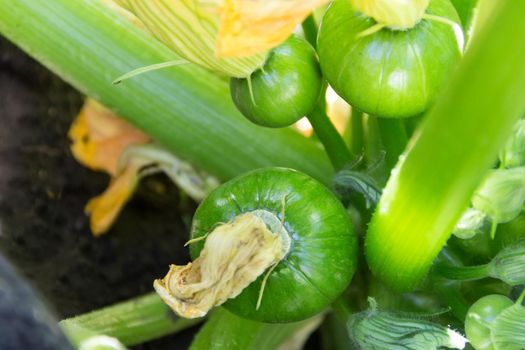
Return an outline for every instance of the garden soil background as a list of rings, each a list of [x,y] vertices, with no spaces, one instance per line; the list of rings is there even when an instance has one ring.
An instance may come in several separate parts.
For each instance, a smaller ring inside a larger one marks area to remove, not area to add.
[[[0,250],[39,293],[59,319],[80,314],[152,291],[152,280],[164,275],[170,263],[184,263],[188,261],[187,250],[182,248],[188,234],[188,226],[195,204],[182,199],[175,187],[163,176],[151,177],[143,181],[137,193],[108,234],[96,239],[90,234],[88,218],[82,210],[87,201],[104,190],[109,180],[106,175],[88,170],[77,163],[70,153],[67,132],[84,100],[81,95],[4,39],[0,38]],[[177,335],[167,337],[135,348],[140,349],[187,349],[196,330],[192,329]]]

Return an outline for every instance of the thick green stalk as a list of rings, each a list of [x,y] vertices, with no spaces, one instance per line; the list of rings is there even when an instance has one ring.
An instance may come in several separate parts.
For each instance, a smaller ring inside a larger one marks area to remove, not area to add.
[[[60,326],[73,343],[77,345],[84,340],[94,335],[106,335],[116,338],[125,345],[133,345],[161,337],[190,327],[202,321],[202,319],[185,319],[177,317],[161,299],[154,293],[140,297],[72,318],[61,321]]]
[[[303,332],[313,331],[318,326],[321,321],[323,316],[319,315],[303,321],[283,324],[270,324],[257,322],[241,318],[231,313],[224,309],[220,308],[215,310],[208,320],[195,337],[191,345],[190,350],[227,350],[232,349],[255,350],[263,349],[267,350],[280,349],[295,349],[303,347],[295,343],[293,338]],[[302,335],[308,335],[308,333]]]
[[[341,170],[344,166],[349,164],[356,158],[351,154],[342,137],[328,118],[321,106],[317,106],[307,117],[311,124],[315,133],[323,145],[330,159],[335,170]]]
[[[227,81],[194,65],[190,64],[149,73],[128,80],[117,86],[110,84],[114,79],[136,68],[178,59],[176,55],[149,35],[106,7],[100,0],[61,0],[45,1],[23,0],[0,0],[0,33],[12,41],[85,94],[94,97],[143,130],[172,152],[222,179],[227,179],[254,168],[275,165],[292,167],[303,171],[328,184],[332,173],[328,159],[316,142],[307,139],[290,129],[272,130],[255,126],[243,118],[231,101]]]
[[[400,291],[413,289],[427,273],[433,260],[445,243],[461,214],[466,208],[473,192],[487,171],[495,162],[498,151],[511,131],[514,124],[525,109],[525,24],[522,17],[525,12],[525,0],[498,2],[490,23],[476,36],[454,76],[426,117],[410,143],[409,149],[393,171],[369,226],[365,244],[368,263],[372,271],[393,289]]]

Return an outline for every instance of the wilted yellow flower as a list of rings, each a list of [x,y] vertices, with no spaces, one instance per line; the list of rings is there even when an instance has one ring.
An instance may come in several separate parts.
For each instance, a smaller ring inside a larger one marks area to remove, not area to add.
[[[210,70],[232,77],[245,78],[264,64],[268,51],[288,38],[296,26],[314,9],[329,0],[114,0],[119,4],[137,16],[154,36],[186,60],[200,65]]]
[[[107,232],[125,205],[132,196],[139,183],[142,176],[155,172],[163,172],[193,199],[199,201],[220,183],[217,179],[197,169],[173,155],[159,146],[152,144],[149,137],[120,118],[93,100],[88,99],[71,127],[68,135],[72,141],[71,149],[74,156],[79,162],[93,170],[104,171],[110,174],[112,178],[109,186],[104,193],[90,200],[85,208],[86,213],[90,215],[90,225],[92,233],[97,236]],[[148,172],[140,172],[147,167]]]
[[[111,184],[103,194],[89,201],[85,209],[87,213],[91,215],[90,226],[94,235],[99,235],[107,231],[125,204],[131,197],[139,181],[139,170],[145,164],[140,161],[130,161],[129,164],[119,166],[119,160],[123,152],[130,146],[150,142],[149,137],[112,113],[107,109],[93,100],[88,99],[71,127],[68,135],[72,141],[71,150],[76,159],[90,169],[108,172],[112,177]]]
[[[97,236],[107,232],[120,213],[126,203],[129,201],[138,185],[140,180],[139,170],[149,162],[142,160],[138,160],[126,165],[124,169],[119,173],[117,177],[112,178],[111,182],[108,188],[100,195],[91,199],[85,207],[85,212],[90,215],[90,227],[93,234]]]
[[[90,169],[100,171],[104,171],[114,176],[117,172],[118,160],[123,151],[131,145],[147,143],[151,140],[148,136],[132,126],[95,101],[88,99],[75,120],[70,129],[68,135],[73,142],[71,148],[73,154],[77,160]]]

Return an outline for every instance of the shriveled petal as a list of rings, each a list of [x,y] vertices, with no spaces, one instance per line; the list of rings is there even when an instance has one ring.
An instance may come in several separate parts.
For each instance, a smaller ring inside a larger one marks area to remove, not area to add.
[[[148,136],[115,115],[107,109],[93,100],[87,100],[85,104],[70,129],[68,135],[73,142],[71,149],[73,154],[78,161],[90,169],[104,171],[112,175],[116,175],[118,160],[123,151],[131,145],[146,143],[150,141]]]
[[[154,287],[161,298],[179,315],[186,318],[204,317],[210,309],[223,303],[231,298],[235,298],[245,288],[260,276],[269,267],[279,262],[286,253],[285,243],[281,236],[269,230],[264,220],[251,213],[238,215],[233,222],[217,226],[208,236],[199,257],[192,262],[184,266],[171,265],[168,274],[162,279],[155,280]]]
[[[140,168],[146,164],[137,161],[129,164],[117,177],[113,178],[109,186],[104,193],[91,199],[87,204],[85,208],[85,212],[90,215],[90,227],[93,235],[98,236],[108,231],[111,226],[116,219],[126,203],[127,203],[133,194],[140,180],[139,173]]]
[[[224,0],[222,11],[221,26],[217,40],[217,56],[222,57],[230,57],[250,55],[270,49],[278,45],[289,37],[297,25],[303,21],[314,9],[328,2],[330,0]]]

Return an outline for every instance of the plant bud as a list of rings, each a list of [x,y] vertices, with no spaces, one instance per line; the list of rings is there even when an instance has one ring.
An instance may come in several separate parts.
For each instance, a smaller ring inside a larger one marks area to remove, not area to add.
[[[525,348],[525,307],[521,303],[521,297],[515,304],[505,309],[496,318],[491,327],[491,336],[493,343],[495,349],[518,350]]]
[[[513,286],[525,284],[525,240],[521,240],[506,247],[499,252],[490,263],[490,267],[489,269],[491,277],[497,278],[510,285]]]
[[[473,208],[482,211],[497,223],[503,223],[511,221],[519,215],[522,210],[523,204],[525,200],[525,167],[519,167],[510,169],[500,169],[492,170],[475,193],[472,199]]]
[[[453,230],[453,234],[457,237],[461,239],[469,239],[482,232],[486,222],[487,222],[487,215],[479,210],[471,208],[468,208],[463,214]]]
[[[513,134],[503,149],[500,153],[500,160],[505,168],[510,168],[517,167],[525,165],[525,119],[522,119],[516,124],[514,133]]]
[[[351,316],[347,323],[347,328],[349,335],[359,346],[359,348],[372,350],[401,349],[439,349],[443,347],[463,349],[467,341],[462,335],[444,326],[427,321],[405,315],[399,316],[393,313],[381,311],[377,310],[377,305],[374,299],[369,298],[371,309]]]

